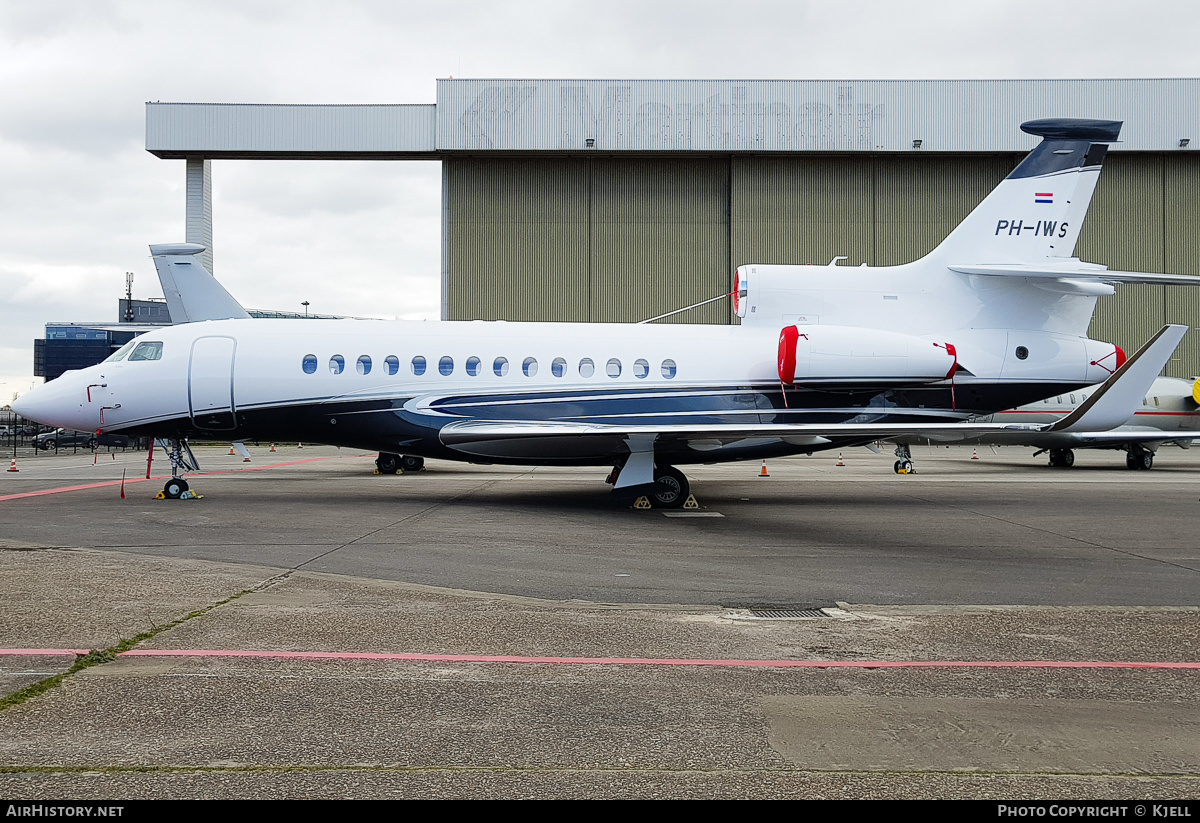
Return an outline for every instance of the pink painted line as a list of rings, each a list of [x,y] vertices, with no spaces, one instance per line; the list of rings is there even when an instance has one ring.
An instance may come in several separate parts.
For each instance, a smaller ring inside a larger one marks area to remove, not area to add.
[[[136,649],[122,653],[118,656],[149,657],[190,657],[361,660],[468,663],[599,665],[686,666],[749,668],[945,668],[1066,669],[1145,669],[1200,670],[1200,662],[1128,661],[879,661],[694,659],[597,657],[580,657],[395,653],[242,650],[146,650]],[[77,654],[85,651],[56,649],[0,649],[0,655]]]
[[[78,485],[4,495],[0,495],[0,502],[4,501],[97,488],[120,486],[123,482],[127,485],[151,480],[164,481],[170,476],[163,475],[150,478],[140,477]],[[333,456],[312,458],[280,463],[196,473],[193,477],[204,477],[285,467],[326,460],[367,457],[371,455],[337,455]]]

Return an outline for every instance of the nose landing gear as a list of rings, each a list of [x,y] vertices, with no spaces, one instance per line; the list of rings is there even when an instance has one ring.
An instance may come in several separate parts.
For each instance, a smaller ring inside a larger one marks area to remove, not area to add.
[[[894,471],[898,474],[915,474],[915,469],[911,454],[910,447],[905,444],[900,444],[895,449],[894,454],[898,458],[894,464]]]
[[[155,441],[166,453],[171,466],[172,475],[163,488],[163,497],[167,499],[181,499],[189,490],[189,485],[180,475],[185,472],[195,472],[199,470],[198,461],[192,451],[186,439],[172,438],[168,440],[159,439]]]

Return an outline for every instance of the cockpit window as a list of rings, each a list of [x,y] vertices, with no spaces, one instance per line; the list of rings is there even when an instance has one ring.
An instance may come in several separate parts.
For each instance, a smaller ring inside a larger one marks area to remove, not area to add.
[[[162,356],[163,342],[138,342],[128,357],[129,362],[137,361],[160,360]]]
[[[113,354],[106,358],[105,362],[116,362],[124,360],[137,344],[137,341],[130,341]]]

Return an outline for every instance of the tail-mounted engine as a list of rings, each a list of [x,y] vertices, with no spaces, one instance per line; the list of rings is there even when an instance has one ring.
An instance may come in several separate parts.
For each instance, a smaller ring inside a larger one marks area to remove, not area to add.
[[[785,384],[837,381],[876,382],[883,384],[927,383],[950,379],[958,366],[954,345],[936,343],[901,333],[862,328],[835,326],[791,325],[783,328],[779,337],[778,359],[780,380]]]

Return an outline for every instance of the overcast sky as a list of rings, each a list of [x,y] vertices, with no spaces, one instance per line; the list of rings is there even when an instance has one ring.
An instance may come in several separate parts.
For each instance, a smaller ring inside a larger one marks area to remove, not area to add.
[[[144,151],[145,102],[434,103],[436,78],[922,79],[1200,77],[1200,6],[1191,2],[919,2],[670,2],[607,0],[584,2],[424,2],[267,0],[0,0],[0,403],[32,385],[32,343],[49,320],[114,321],[126,271],[135,272],[135,297],[162,296],[146,245],[184,240],[184,162],[160,160]],[[285,162],[217,161],[213,163],[215,269],[225,286],[247,307],[295,310],[307,299],[313,311],[363,316],[437,318],[439,303],[440,170],[433,162]]]

